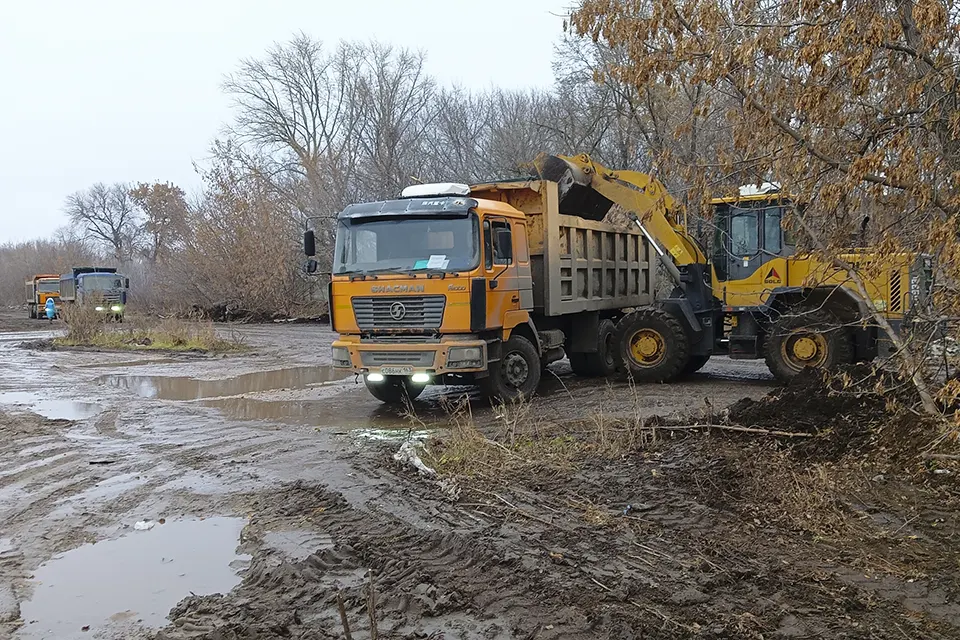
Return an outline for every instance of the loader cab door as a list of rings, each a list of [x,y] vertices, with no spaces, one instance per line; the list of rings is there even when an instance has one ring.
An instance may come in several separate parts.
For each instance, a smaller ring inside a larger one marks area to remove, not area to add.
[[[774,260],[794,254],[794,247],[789,233],[785,233],[783,222],[786,206],[778,201],[760,200],[747,203],[723,203],[716,205],[714,221],[716,226],[713,247],[713,261],[718,281],[727,282],[744,280],[755,274],[761,267]],[[786,283],[786,274],[773,273],[774,277],[765,279],[777,284],[776,279]]]

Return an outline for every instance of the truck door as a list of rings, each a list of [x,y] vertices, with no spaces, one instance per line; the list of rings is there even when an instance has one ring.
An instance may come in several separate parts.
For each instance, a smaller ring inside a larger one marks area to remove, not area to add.
[[[505,312],[520,309],[520,297],[517,268],[517,263],[514,257],[514,246],[512,229],[509,220],[502,218],[486,218],[483,223],[484,243],[484,263],[488,288],[487,297],[487,328],[502,328]]]

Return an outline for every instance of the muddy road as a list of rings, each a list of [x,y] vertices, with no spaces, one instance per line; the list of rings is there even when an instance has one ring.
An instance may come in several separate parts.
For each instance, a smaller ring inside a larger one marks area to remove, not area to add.
[[[533,475],[499,488],[478,483],[455,486],[420,476],[391,458],[403,440],[451,425],[444,407],[468,389],[427,389],[410,416],[378,404],[352,377],[344,379],[329,369],[330,330],[316,325],[220,326],[250,347],[243,355],[218,356],[30,350],[20,344],[50,335],[57,327],[0,320],[0,638],[343,638],[337,596],[357,638],[371,637],[367,603],[372,569],[380,638],[959,637],[958,586],[939,573],[957,559],[951,489],[939,497],[940,515],[892,513],[861,504],[859,520],[872,517],[891,531],[891,553],[820,543],[787,522],[745,509],[738,471],[697,441],[678,439],[608,461],[590,461],[568,472]],[[530,413],[550,424],[593,420],[597,417],[709,414],[743,397],[760,398],[773,384],[762,364],[718,359],[681,384],[637,386],[575,379],[564,361],[554,364]],[[931,554],[910,576],[899,569],[897,553]],[[472,417],[480,425],[497,423],[496,411],[474,400]],[[917,527],[938,518],[940,529],[934,534]]]

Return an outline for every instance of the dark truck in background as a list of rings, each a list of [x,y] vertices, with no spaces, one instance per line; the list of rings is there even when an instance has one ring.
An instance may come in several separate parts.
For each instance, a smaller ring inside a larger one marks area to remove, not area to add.
[[[93,307],[96,312],[105,314],[114,319],[122,322],[126,307],[130,279],[117,272],[117,268],[107,267],[73,267],[70,272],[60,276],[60,298],[63,304],[68,305],[76,304]]]

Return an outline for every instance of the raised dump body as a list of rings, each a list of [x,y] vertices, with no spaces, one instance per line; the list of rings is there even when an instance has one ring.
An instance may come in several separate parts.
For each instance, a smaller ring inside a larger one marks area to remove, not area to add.
[[[561,214],[557,182],[543,180],[525,180],[486,183],[471,186],[471,197],[505,202],[522,212],[527,220],[527,233],[533,282],[533,312],[545,316],[561,316],[586,312],[602,312],[652,304],[654,297],[651,272],[650,245],[638,229],[621,229],[612,225],[578,216]]]

